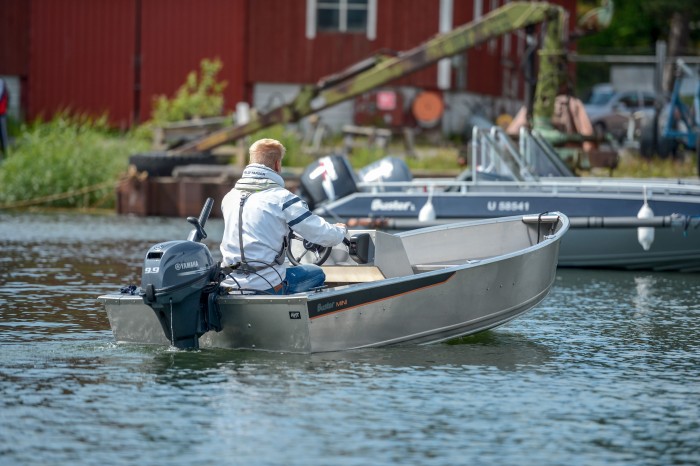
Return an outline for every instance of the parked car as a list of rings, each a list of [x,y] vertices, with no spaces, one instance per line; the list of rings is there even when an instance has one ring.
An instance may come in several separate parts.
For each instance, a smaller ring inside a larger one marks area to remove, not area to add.
[[[584,106],[591,122],[597,134],[603,135],[609,133],[621,142],[628,138],[628,132],[632,123],[632,139],[639,139],[639,129],[645,121],[653,120],[657,107],[657,97],[652,91],[636,90],[617,91],[611,84],[601,84],[594,87],[593,91]]]

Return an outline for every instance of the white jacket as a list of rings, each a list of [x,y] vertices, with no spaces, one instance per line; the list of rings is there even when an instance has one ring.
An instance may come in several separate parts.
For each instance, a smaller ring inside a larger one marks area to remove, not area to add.
[[[286,276],[286,266],[275,263],[275,259],[282,250],[284,241],[288,234],[290,228],[311,242],[325,246],[333,246],[341,242],[346,234],[344,229],[328,223],[320,217],[310,212],[306,203],[296,195],[285,189],[282,177],[273,170],[261,164],[250,164],[244,170],[241,178],[222,201],[222,209],[225,225],[222,241],[220,248],[223,266],[233,265],[241,261],[239,233],[239,212],[241,195],[245,192],[251,192],[243,206],[242,227],[243,250],[246,262],[251,266],[259,268],[266,264],[270,266],[249,274],[235,273],[225,279],[222,285],[234,288],[260,290],[266,290],[279,284]]]

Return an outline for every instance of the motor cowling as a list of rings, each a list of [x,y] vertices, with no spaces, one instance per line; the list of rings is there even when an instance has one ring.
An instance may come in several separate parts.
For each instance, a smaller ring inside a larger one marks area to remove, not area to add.
[[[348,159],[342,155],[334,154],[320,158],[306,167],[300,178],[299,195],[307,202],[308,206],[312,210],[327,202],[338,199],[358,191],[356,183],[356,176]]]
[[[144,262],[140,294],[145,302],[155,313],[167,338],[176,348],[198,348],[198,338],[209,330],[221,331],[221,327],[215,292],[218,288],[217,279],[220,265],[214,261],[208,248],[202,243],[191,241],[171,241],[154,245],[148,251]]]

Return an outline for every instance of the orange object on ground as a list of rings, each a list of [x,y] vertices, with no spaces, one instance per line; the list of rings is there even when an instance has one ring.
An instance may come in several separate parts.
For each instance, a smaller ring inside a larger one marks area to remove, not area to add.
[[[444,112],[444,103],[441,96],[438,92],[430,91],[424,91],[417,95],[412,104],[412,113],[421,126],[430,127],[438,123]]]

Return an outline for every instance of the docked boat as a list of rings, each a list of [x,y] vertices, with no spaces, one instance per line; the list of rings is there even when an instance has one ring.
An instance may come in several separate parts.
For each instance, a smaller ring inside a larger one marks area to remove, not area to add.
[[[558,265],[565,267],[582,267],[684,271],[700,271],[700,185],[697,180],[635,179],[578,177],[573,175],[546,141],[534,134],[521,131],[520,144],[517,148],[503,132],[495,128],[490,130],[474,129],[471,167],[455,179],[412,178],[397,158],[383,159],[355,174],[342,156],[327,156],[309,167],[302,178],[302,194],[314,207],[316,213],[330,219],[392,231],[399,231],[460,221],[553,211],[563,212],[570,219],[571,230],[562,243]]]
[[[489,329],[506,323],[533,308],[547,296],[555,277],[560,242],[569,227],[568,217],[556,212],[538,215],[522,215],[436,226],[394,234],[373,230],[355,231],[342,245],[324,249],[293,236],[286,258],[293,263],[302,263],[311,257],[324,268],[327,279],[324,287],[308,292],[289,295],[231,294],[219,286],[225,273],[201,241],[206,235],[203,228],[211,208],[210,199],[199,218],[187,218],[195,226],[187,240],[159,243],[150,248],[145,257],[141,287],[125,287],[122,292],[100,296],[98,300],[104,304],[116,342],[124,343],[170,345],[180,348],[217,347],[303,353],[311,353],[405,344],[429,344]]]

